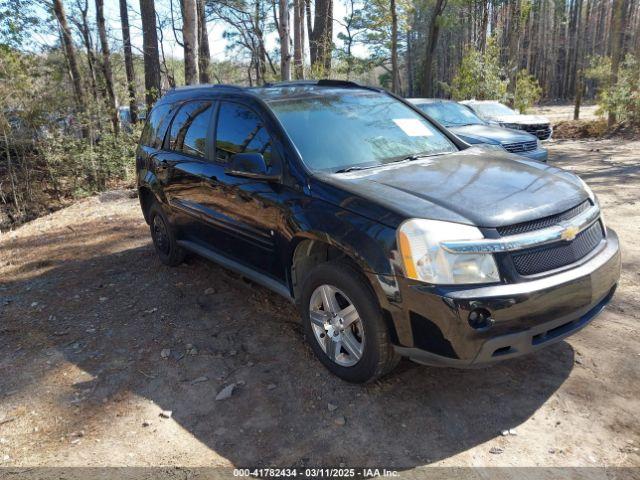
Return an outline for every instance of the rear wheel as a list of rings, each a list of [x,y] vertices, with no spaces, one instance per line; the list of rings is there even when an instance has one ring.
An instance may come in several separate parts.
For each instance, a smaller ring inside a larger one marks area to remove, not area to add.
[[[176,266],[182,263],[185,256],[185,252],[177,243],[176,237],[164,213],[159,204],[155,203],[151,207],[149,213],[150,227],[151,235],[156,252],[162,263],[171,266]]]
[[[331,372],[345,380],[356,383],[363,383],[373,381],[388,372],[396,366],[400,358],[393,350],[378,302],[360,273],[346,263],[333,261],[315,267],[306,278],[302,290],[301,302],[305,334],[310,345],[317,357]]]

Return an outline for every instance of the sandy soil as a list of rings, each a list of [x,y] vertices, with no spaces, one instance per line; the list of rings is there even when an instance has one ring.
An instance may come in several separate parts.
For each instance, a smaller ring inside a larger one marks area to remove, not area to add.
[[[573,120],[574,110],[574,105],[548,105],[546,106],[536,106],[531,108],[527,113],[546,116],[554,124],[560,121]],[[600,118],[602,118],[595,113],[598,109],[598,105],[582,105],[580,111],[580,120],[594,120]]]
[[[0,466],[74,466],[135,465],[139,466],[372,465],[409,470],[428,465],[463,466],[640,466],[640,315],[640,141],[628,143],[609,141],[553,142],[550,162],[580,173],[600,197],[608,225],[618,231],[625,251],[621,285],[610,307],[592,325],[567,340],[536,354],[475,372],[430,368],[404,362],[395,373],[376,384],[363,387],[346,384],[326,372],[304,344],[296,313],[286,301],[207,261],[195,257],[176,269],[162,266],[156,258],[136,200],[118,191],[86,200],[0,236]],[[223,401],[214,397],[229,384],[236,384],[232,395]],[[515,435],[501,436],[504,429],[515,429]],[[162,411],[171,411],[170,418],[160,417]]]

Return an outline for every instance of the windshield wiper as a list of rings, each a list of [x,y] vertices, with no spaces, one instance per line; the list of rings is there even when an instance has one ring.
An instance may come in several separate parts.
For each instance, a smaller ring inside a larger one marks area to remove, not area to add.
[[[414,154],[407,156],[402,159],[405,161],[412,161],[427,157],[433,156],[438,154],[432,153],[421,153],[417,154]]]
[[[335,171],[334,173],[344,173],[372,168],[373,168],[380,165],[374,165],[372,166],[351,166],[340,169]]]
[[[345,173],[355,171],[375,168],[385,166],[394,163],[403,162],[409,160],[409,159],[405,157],[400,157],[402,158],[397,158],[390,161],[385,162],[373,165],[361,166],[355,165],[357,166],[351,166],[343,168],[334,172],[335,173]]]
[[[410,161],[417,160],[421,158],[439,155],[438,153],[433,154],[427,153],[420,153],[406,156],[398,157],[388,161],[378,164],[374,165],[362,166],[351,166],[340,169],[333,173],[344,173],[386,166],[392,164],[405,162]]]

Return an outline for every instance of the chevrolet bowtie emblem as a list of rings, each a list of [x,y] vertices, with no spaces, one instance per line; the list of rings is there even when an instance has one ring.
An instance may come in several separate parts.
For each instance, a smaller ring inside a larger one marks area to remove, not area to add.
[[[578,227],[574,226],[568,226],[561,234],[561,238],[566,241],[573,241],[576,237],[579,232],[579,231]]]

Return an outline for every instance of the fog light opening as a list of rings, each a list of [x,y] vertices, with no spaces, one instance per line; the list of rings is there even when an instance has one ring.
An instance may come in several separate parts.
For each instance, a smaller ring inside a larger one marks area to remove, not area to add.
[[[486,309],[482,308],[476,308],[469,313],[468,320],[469,324],[472,328],[477,329],[481,329],[488,328],[495,322],[491,316],[491,312]]]

